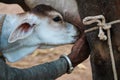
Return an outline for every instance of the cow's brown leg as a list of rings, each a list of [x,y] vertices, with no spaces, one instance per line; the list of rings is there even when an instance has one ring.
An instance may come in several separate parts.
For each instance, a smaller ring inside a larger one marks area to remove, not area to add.
[[[92,32],[90,32],[86,34],[88,41],[92,51],[91,54],[91,61],[93,77],[93,80],[114,80],[113,78],[113,74],[112,70],[111,61],[109,54],[109,50],[108,46],[107,41],[100,41],[97,36],[98,36],[98,30]],[[120,0],[91,0],[93,1],[89,0],[76,0],[78,4],[79,10],[80,15],[82,19],[88,16],[93,16],[100,15],[100,14],[104,15],[108,23],[109,22],[115,20],[120,19]],[[120,37],[119,39],[120,33],[120,24],[114,24],[116,25],[112,25],[114,26],[111,30],[111,34],[113,46],[115,59],[116,61],[116,66],[118,67],[116,67],[118,75],[119,80],[120,80],[120,53],[119,49],[120,43]],[[86,30],[87,29],[96,25],[97,24],[93,24],[89,26],[86,26]]]

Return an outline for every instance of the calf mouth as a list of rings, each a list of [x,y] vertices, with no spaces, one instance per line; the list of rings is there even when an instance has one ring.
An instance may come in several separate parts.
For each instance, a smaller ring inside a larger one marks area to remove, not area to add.
[[[72,36],[76,41],[81,38],[83,30],[79,29],[81,28],[76,27],[77,34],[74,36]]]

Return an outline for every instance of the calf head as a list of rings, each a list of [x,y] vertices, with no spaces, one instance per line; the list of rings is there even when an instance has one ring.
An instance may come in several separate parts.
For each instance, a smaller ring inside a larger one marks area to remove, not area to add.
[[[25,13],[17,14],[10,14],[6,15],[3,25],[2,29],[1,42],[2,44],[1,49],[4,56],[11,62],[13,62],[20,59],[26,55],[33,52],[36,48],[40,47],[40,48],[44,46],[56,46],[65,44],[72,43],[76,41],[77,31],[74,27],[74,26],[64,21],[61,14],[51,7],[49,6],[43,5],[39,5],[37,6],[29,12]]]
[[[36,6],[37,5],[42,4],[49,5],[56,9],[57,10],[62,14],[66,21],[67,21],[79,27],[80,29],[81,24],[80,15],[79,14],[77,5],[76,0],[25,0],[26,5],[30,8],[32,8]],[[21,5],[24,10],[26,7],[24,7]]]

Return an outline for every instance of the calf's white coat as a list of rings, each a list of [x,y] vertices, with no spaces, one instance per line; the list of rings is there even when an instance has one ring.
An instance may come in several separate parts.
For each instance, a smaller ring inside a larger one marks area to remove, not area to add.
[[[27,12],[27,13],[21,15],[15,14],[7,14],[5,18],[2,26],[1,43],[1,49],[3,54],[10,62],[14,62],[24,57],[32,52],[39,47],[48,46],[53,46],[67,44],[75,42],[76,38],[74,36],[78,35],[77,34],[77,32],[73,25],[70,24],[63,21],[61,22],[54,22],[50,17],[46,16],[39,16],[32,13]],[[26,32],[20,28],[17,27],[21,25],[21,24],[25,24],[23,23],[27,23],[33,27],[31,27],[29,28],[27,32]],[[57,12],[55,12],[58,16],[58,14],[61,15]],[[1,17],[0,18],[0,20],[4,20]],[[4,15],[0,15],[1,16],[5,16]]]

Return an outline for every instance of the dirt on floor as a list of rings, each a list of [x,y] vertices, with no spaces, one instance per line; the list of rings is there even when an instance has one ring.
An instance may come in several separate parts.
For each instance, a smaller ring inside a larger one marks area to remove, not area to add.
[[[19,68],[27,68],[37,65],[47,62],[49,62],[57,59],[61,56],[59,55],[66,54],[70,53],[70,52],[72,45],[66,45],[64,46],[63,46],[55,48],[43,50],[39,49],[37,50],[32,54],[17,62],[13,63],[7,63],[11,66]],[[58,80],[92,80],[91,69],[89,61],[89,57],[88,59],[76,67],[72,73],[70,74],[66,74],[57,79]],[[13,5],[8,5],[1,3],[0,4],[0,13],[18,13],[23,12],[22,8],[19,6],[15,4]]]

